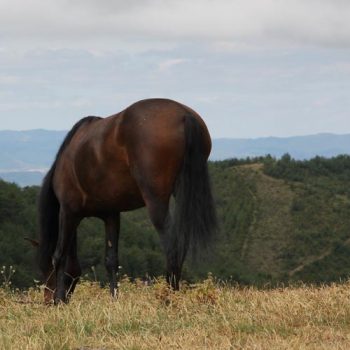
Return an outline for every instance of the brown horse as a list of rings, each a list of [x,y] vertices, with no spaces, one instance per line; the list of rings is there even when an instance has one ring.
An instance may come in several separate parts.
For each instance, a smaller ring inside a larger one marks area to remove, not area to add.
[[[198,114],[191,109],[175,101],[164,99],[150,99],[137,102],[118,114],[106,118],[94,117],[87,117],[79,121],[68,134],[60,148],[53,164],[43,182],[39,200],[40,237],[38,251],[39,265],[46,282],[45,301],[65,302],[73,291],[81,272],[77,256],[77,228],[82,218],[93,216],[100,218],[105,222],[105,264],[109,277],[111,294],[115,297],[117,290],[116,276],[118,264],[118,241],[120,221],[120,212],[132,210],[146,206],[151,220],[160,236],[167,262],[167,280],[175,290],[179,289],[179,283],[183,262],[189,249],[193,250],[208,243],[216,227],[216,216],[208,176],[207,161],[211,148],[211,139],[205,124]],[[169,203],[172,194],[175,199],[175,210],[170,214]]]

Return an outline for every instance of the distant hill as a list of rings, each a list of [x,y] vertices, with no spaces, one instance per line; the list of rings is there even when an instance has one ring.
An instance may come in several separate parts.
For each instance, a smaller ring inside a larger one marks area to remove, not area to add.
[[[63,131],[35,130],[27,131],[0,131],[0,178],[10,182],[14,182],[22,186],[32,185],[36,185],[40,184],[43,177],[53,161],[58,148],[67,132]]]
[[[313,135],[289,137],[284,138],[276,137],[270,137],[251,139],[215,139],[213,142],[213,152],[211,158],[214,160],[221,160],[234,157],[239,158],[262,156],[269,154],[275,157],[280,158],[283,154],[288,153],[294,158],[300,160],[312,158],[316,156],[331,157],[341,154],[350,154],[350,134],[339,135],[327,133]]]
[[[15,182],[22,186],[39,184],[44,174],[50,166],[53,160],[59,146],[68,131],[30,130],[28,131],[0,131],[0,177],[7,181]],[[350,134],[338,135],[325,133],[316,135],[289,137],[285,138],[273,137],[250,139],[214,139],[211,160],[221,160],[231,158],[241,158],[261,156],[268,154],[277,158],[281,157],[283,154],[288,153],[295,159],[309,159],[317,155],[327,157],[331,157],[340,154],[350,154]]]
[[[19,171],[31,171],[33,170],[44,171],[49,167],[53,160],[59,146],[67,132],[64,131],[32,130],[27,131],[0,131],[0,172]]]
[[[28,186],[39,185],[40,185],[46,172],[44,171],[14,171],[12,172],[0,172],[0,179],[3,179],[4,181],[11,182],[15,183],[22,187]]]

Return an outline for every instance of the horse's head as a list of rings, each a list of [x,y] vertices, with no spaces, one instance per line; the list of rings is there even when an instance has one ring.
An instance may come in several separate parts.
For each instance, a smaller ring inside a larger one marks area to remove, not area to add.
[[[37,248],[39,246],[39,242],[38,240],[27,237],[24,238],[24,239],[31,243],[33,247]]]
[[[43,278],[45,284],[44,291],[44,299],[45,303],[50,303],[53,301],[54,297],[54,293],[56,286],[56,274],[54,273],[54,269],[52,268],[51,270],[46,273],[44,273]],[[24,239],[31,243],[31,244],[34,248],[38,248],[40,246],[40,242],[38,240],[26,237]]]

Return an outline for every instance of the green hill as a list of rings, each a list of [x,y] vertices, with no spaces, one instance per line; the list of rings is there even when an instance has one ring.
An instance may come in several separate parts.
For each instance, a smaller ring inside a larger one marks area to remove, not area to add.
[[[285,155],[279,160],[269,157],[240,160],[235,159],[209,163],[220,223],[220,231],[211,251],[203,256],[198,264],[187,263],[184,270],[184,278],[192,281],[205,277],[210,270],[218,279],[246,284],[262,285],[301,280],[307,282],[328,282],[346,278],[350,275],[350,191],[350,156],[340,156],[329,159],[317,157],[307,161],[296,161]],[[12,279],[14,286],[25,287],[31,285],[37,276],[34,263],[34,251],[22,237],[36,237],[36,199],[39,187],[20,188],[15,185],[0,181],[0,266],[13,266],[17,270]],[[159,246],[158,236],[149,221],[145,209],[123,214],[120,247],[120,263],[123,267],[122,272],[132,277],[158,276],[164,272],[163,256]],[[104,281],[105,275],[103,263],[104,241],[103,225],[96,219],[85,219],[79,230],[79,254],[84,273],[89,278]]]

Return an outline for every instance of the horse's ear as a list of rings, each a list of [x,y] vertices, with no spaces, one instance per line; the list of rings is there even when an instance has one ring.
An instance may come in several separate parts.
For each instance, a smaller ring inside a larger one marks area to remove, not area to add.
[[[37,240],[26,237],[24,239],[30,242],[34,247],[38,247],[39,245],[39,241],[37,241]]]

